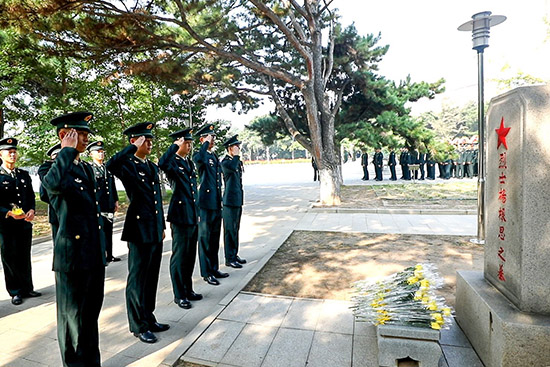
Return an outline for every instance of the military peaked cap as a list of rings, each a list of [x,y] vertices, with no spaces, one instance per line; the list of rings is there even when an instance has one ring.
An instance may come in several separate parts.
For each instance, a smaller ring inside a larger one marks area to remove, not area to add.
[[[226,148],[227,148],[234,145],[241,144],[242,142],[238,140],[238,135],[234,135],[226,140],[223,144],[225,147]]]
[[[104,143],[101,141],[97,141],[89,144],[86,148],[89,152],[93,151],[104,150]]]
[[[61,143],[57,143],[57,144],[53,146],[48,150],[46,154],[47,154],[51,159],[53,155],[57,155],[61,149]]]
[[[0,140],[0,150],[17,149],[17,145],[18,143],[17,139],[11,137],[7,137]]]
[[[62,115],[51,120],[51,124],[57,127],[57,131],[64,128],[72,128],[77,130],[81,130],[85,131],[92,132],[88,125],[90,120],[93,118],[93,114],[89,112],[75,112]]]
[[[216,135],[215,131],[214,130],[214,125],[212,124],[205,124],[205,125],[198,129],[195,134],[197,136]]]
[[[122,132],[130,138],[144,136],[147,138],[154,138],[154,135],[152,134],[152,130],[155,126],[155,123],[151,122],[142,122],[144,123],[139,123],[132,126]]]
[[[189,140],[193,140],[193,138],[191,135],[193,132],[192,128],[185,128],[187,129],[179,130],[168,135],[171,137],[175,140],[183,137],[185,141]]]

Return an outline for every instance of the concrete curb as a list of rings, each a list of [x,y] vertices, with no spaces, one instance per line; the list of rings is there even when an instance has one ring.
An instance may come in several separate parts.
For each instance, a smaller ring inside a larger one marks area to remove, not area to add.
[[[172,351],[157,367],[170,367],[175,366],[180,359],[194,343],[210,326],[229,304],[246,286],[250,281],[265,265],[280,247],[288,238],[292,234],[293,230],[289,230],[284,236],[283,241],[272,241],[273,243],[268,251],[254,267],[250,269],[249,273],[231,290],[228,293],[218,304],[215,311],[206,317],[177,344]]]
[[[454,209],[424,209],[402,208],[350,208],[328,207],[321,207],[313,205],[308,210],[308,212],[319,213],[331,213],[348,214],[361,213],[384,214],[403,214],[426,215],[477,215],[477,209],[463,209],[458,210]]]

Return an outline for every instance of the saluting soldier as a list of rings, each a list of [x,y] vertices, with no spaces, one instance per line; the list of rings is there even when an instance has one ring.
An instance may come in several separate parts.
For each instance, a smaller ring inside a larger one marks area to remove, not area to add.
[[[373,162],[375,169],[375,180],[378,181],[382,181],[383,179],[382,173],[383,163],[383,155],[380,148],[375,148],[375,153],[373,158]]]
[[[34,290],[32,279],[31,254],[32,236],[32,223],[35,213],[35,197],[29,172],[15,167],[18,158],[17,147],[18,141],[14,138],[8,137],[0,140],[0,154],[2,161],[0,169],[0,242],[1,256],[7,291],[12,298],[11,302],[15,305],[20,305],[25,297],[36,297],[42,295]]]
[[[238,140],[238,135],[234,135],[223,143],[227,153],[221,162],[224,182],[223,204],[222,215],[223,219],[224,237],[225,264],[233,268],[241,268],[247,261],[238,256],[239,244],[239,234],[244,196],[242,181],[243,166],[240,157],[240,149],[241,141]]]
[[[88,135],[91,131],[88,125],[93,116],[88,112],[76,112],[60,116],[52,120],[51,124],[57,127],[57,133],[61,141],[61,149],[43,179],[42,183],[59,221],[59,227],[54,242],[53,269],[55,273],[57,309],[57,334],[64,366],[100,366],[98,317],[101,310],[104,294],[105,258],[105,242],[102,230],[102,220],[96,194],[94,174],[89,164],[80,160],[80,154],[85,152],[88,141]]]
[[[208,284],[215,285],[220,284],[218,279],[228,277],[229,273],[219,272],[219,261],[218,256],[222,217],[221,208],[222,201],[221,188],[221,168],[219,160],[213,150],[216,137],[213,124],[206,124],[199,129],[196,134],[200,137],[201,148],[193,156],[193,160],[197,167],[200,179],[199,196],[199,240],[198,238],[200,271],[203,278]]]
[[[155,123],[145,122],[128,127],[123,133],[128,136],[130,145],[114,155],[106,164],[107,169],[122,181],[130,203],[127,211],[121,239],[128,242],[128,276],[126,290],[126,304],[130,331],[144,343],[154,343],[158,340],[154,332],[161,332],[169,329],[169,325],[157,322],[154,314],[162,253],[165,226],[158,166],[146,158],[151,154],[154,137],[152,133]]]
[[[390,152],[388,160],[388,167],[389,165],[391,175],[390,180],[395,181],[397,180],[396,173],[396,167],[397,163],[396,160],[396,156],[395,152],[393,148],[390,148]]]
[[[40,200],[48,204],[48,220],[50,224],[52,235],[52,239],[54,242],[56,236],[59,224],[57,217],[48,197],[47,191],[41,183],[39,189],[39,194]],[[41,182],[46,174],[47,174],[57,155],[61,149],[61,143],[57,143],[48,150],[46,154],[51,158],[45,161],[38,169],[37,173]]]
[[[186,309],[191,308],[191,301],[201,300],[203,296],[193,291],[192,276],[196,257],[198,232],[197,191],[196,171],[193,162],[188,158],[193,146],[192,128],[177,131],[169,135],[175,140],[159,160],[159,166],[165,173],[170,182],[173,191],[169,207],[167,219],[170,223],[172,235],[172,254],[170,260],[170,272],[175,303],[180,307]]]
[[[363,175],[362,180],[369,180],[368,163],[369,165],[368,158],[368,154],[366,151],[362,153],[361,158],[361,163],[363,170]]]
[[[113,230],[114,214],[118,211],[119,203],[118,195],[113,174],[107,170],[104,163],[105,155],[104,143],[101,140],[88,144],[87,149],[93,161],[91,165],[93,169],[97,186],[96,188],[99,196],[99,203],[103,220],[103,230],[105,235],[106,245],[106,259],[107,263],[120,261],[121,259],[113,256],[112,247],[113,249]]]

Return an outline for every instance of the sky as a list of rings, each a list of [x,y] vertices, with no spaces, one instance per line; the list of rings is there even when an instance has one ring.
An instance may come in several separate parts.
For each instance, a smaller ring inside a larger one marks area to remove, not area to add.
[[[507,21],[490,29],[489,47],[484,51],[485,102],[501,93],[496,87],[494,80],[514,76],[521,72],[550,81],[550,42],[547,33],[550,29],[544,22],[544,16],[549,18],[550,0],[463,0],[457,1],[441,0],[336,0],[332,3],[339,11],[342,25],[354,23],[360,35],[381,33],[380,45],[390,45],[389,50],[379,65],[379,74],[397,82],[410,75],[413,81],[433,82],[445,77],[446,92],[429,101],[422,100],[412,105],[413,116],[428,111],[438,111],[443,103],[460,106],[470,101],[477,101],[477,52],[472,49],[472,33],[456,30],[460,25],[470,20],[473,14],[483,11],[491,11],[493,15],[505,15]],[[254,117],[268,113],[272,107],[268,105],[245,115],[234,114],[227,108],[209,108],[207,115],[208,119],[224,118],[239,127],[251,121]]]

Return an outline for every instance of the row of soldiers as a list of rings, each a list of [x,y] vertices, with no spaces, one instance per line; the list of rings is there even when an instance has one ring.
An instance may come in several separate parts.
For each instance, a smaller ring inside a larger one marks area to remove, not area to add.
[[[47,153],[53,158],[40,166],[41,198],[49,203],[54,242],[53,261],[57,306],[57,334],[64,366],[100,366],[99,335],[98,320],[104,297],[105,265],[118,259],[112,256],[113,217],[119,206],[113,175],[122,181],[129,201],[121,239],[128,242],[128,274],[126,290],[126,306],[130,332],[144,343],[154,343],[158,340],[155,334],[169,329],[169,325],[158,322],[154,314],[165,230],[159,168],[165,172],[173,190],[167,217],[172,231],[172,254],[170,260],[170,271],[175,303],[183,309],[191,308],[191,301],[199,301],[203,296],[193,291],[192,276],[198,246],[200,274],[209,285],[220,285],[219,279],[230,275],[219,270],[218,252],[223,218],[225,265],[240,269],[246,261],[238,256],[240,220],[243,206],[242,167],[238,135],[225,140],[226,156],[220,161],[214,150],[216,135],[213,124],[206,124],[196,132],[201,145],[191,158],[193,136],[190,128],[172,133],[173,143],[160,159],[158,166],[147,158],[152,152],[154,123],[148,122],[137,124],[125,130],[129,145],[104,163],[104,144],[100,141],[89,144],[91,112],[76,112],[57,117],[51,121],[61,142]],[[24,170],[14,167],[17,160],[17,139],[5,138],[0,141],[0,152],[3,162],[0,173],[3,194],[0,198],[0,242],[7,289],[14,305],[21,304],[23,298],[41,296],[33,289],[30,254],[35,203],[30,175]],[[81,160],[81,154],[88,151],[93,158],[92,164]],[[197,172],[201,185],[197,188]]]
[[[456,178],[472,178],[477,176],[478,167],[478,151],[472,143],[469,149],[462,147],[457,147],[457,156],[455,160],[451,158],[439,161],[435,160],[430,153],[419,152],[415,150],[409,151],[407,147],[402,148],[397,162],[395,150],[390,147],[390,151],[387,163],[390,171],[390,181],[397,181],[396,165],[399,164],[402,174],[400,179],[405,180],[423,180],[427,179],[431,180],[435,180],[436,176],[436,165],[439,169],[439,178],[445,179]],[[383,154],[379,148],[377,148],[373,157],[372,163],[375,171],[375,181],[383,181]],[[363,175],[362,180],[369,180],[369,170],[368,172],[369,159],[367,151],[361,154],[361,163],[363,170]]]

